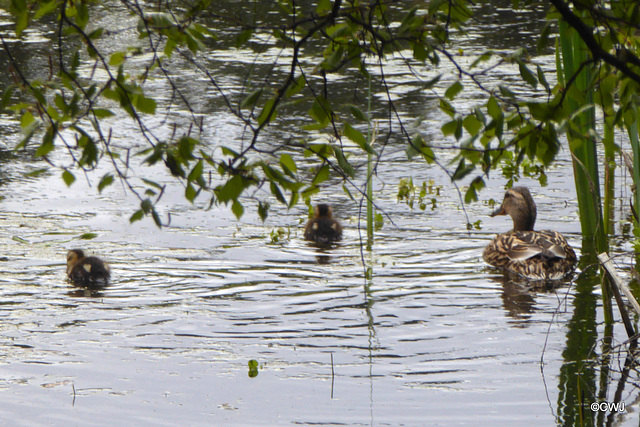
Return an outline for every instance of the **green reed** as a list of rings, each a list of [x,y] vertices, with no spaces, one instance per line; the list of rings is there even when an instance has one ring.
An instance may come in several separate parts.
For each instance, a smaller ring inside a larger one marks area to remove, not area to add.
[[[637,109],[634,109],[633,113],[633,117],[627,127],[628,133],[633,154],[633,166],[632,170],[633,178],[633,182],[635,186],[635,198],[634,203],[636,215],[638,215],[638,211],[640,208],[640,143],[638,135],[638,121],[640,118]]]
[[[603,227],[597,152],[594,138],[596,126],[595,113],[594,108],[581,108],[586,105],[594,106],[594,98],[593,73],[590,65],[586,65],[590,59],[587,48],[573,29],[568,26],[564,21],[560,21],[559,27],[562,61],[557,61],[562,68],[558,70],[559,81],[564,85],[567,92],[566,100],[572,122],[567,128],[567,137],[573,160],[574,177],[580,214],[582,232],[584,237],[593,238],[596,243],[596,247],[599,252],[606,250],[606,241]]]
[[[373,245],[374,233],[374,223],[373,200],[372,178],[373,174],[373,165],[375,158],[370,151],[368,152],[367,161],[367,175],[366,190],[367,208],[366,212],[367,220],[367,249],[371,250]],[[367,136],[370,146],[373,146],[375,138],[375,130],[372,125],[371,113],[372,105],[372,97],[371,76],[368,77],[368,103],[367,110],[368,118],[368,129]]]
[[[558,81],[566,90],[566,105],[570,122],[565,127],[573,162],[574,179],[578,202],[583,240],[583,252],[595,249],[598,254],[608,250],[605,225],[603,219],[596,145],[596,123],[594,98],[596,90],[593,68],[587,47],[574,30],[565,21],[559,20],[559,49],[556,49],[557,60]],[[613,321],[610,292],[604,281],[602,287],[605,322]],[[605,139],[607,160],[613,160],[613,138],[608,129]],[[611,201],[612,191],[605,191],[605,204],[608,209],[613,209]],[[612,184],[607,180],[606,190]]]

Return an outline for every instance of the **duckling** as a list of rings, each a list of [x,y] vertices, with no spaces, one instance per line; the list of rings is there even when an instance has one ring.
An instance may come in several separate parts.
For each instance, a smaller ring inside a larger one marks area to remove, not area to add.
[[[110,278],[110,270],[108,264],[96,257],[86,257],[82,249],[72,249],[67,254],[67,274],[70,280],[76,285],[86,287],[90,289],[99,289],[107,286]]]
[[[342,227],[338,221],[333,218],[333,212],[331,207],[326,204],[318,204],[315,209],[315,213],[314,217],[308,221],[305,228],[304,237],[307,240],[313,241],[320,244],[328,244],[342,239]]]
[[[537,209],[529,190],[525,187],[513,187],[505,193],[504,199],[500,207],[491,214],[491,216],[504,215],[511,215],[514,226],[512,231],[497,235],[485,249],[483,253],[483,257],[486,263],[531,280],[557,280],[562,278],[573,271],[577,260],[575,252],[561,234],[555,231],[534,231]]]

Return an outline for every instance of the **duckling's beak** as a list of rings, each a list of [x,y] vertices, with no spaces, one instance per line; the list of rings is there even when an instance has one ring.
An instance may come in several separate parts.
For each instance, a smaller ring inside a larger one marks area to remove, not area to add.
[[[507,214],[502,204],[501,206],[490,214],[490,217],[492,217],[500,215],[505,215]]]

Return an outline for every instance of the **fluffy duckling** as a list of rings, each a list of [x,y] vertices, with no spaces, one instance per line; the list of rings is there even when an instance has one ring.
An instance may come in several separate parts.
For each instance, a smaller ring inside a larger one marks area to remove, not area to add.
[[[338,221],[333,218],[333,212],[331,207],[326,204],[318,204],[315,209],[315,213],[314,218],[310,219],[306,225],[304,235],[305,239],[321,244],[328,244],[342,239],[342,227]]]
[[[575,252],[561,234],[555,231],[534,231],[537,209],[529,190],[525,187],[514,187],[507,191],[501,206],[490,216],[505,215],[511,215],[514,226],[512,231],[497,235],[485,249],[483,255],[485,262],[511,273],[533,280],[557,280],[562,278],[573,271],[577,260]]]
[[[108,264],[96,257],[86,257],[83,251],[79,249],[72,249],[67,254],[67,274],[70,280],[76,285],[86,287],[90,289],[99,289],[107,286],[110,278],[110,270]]]

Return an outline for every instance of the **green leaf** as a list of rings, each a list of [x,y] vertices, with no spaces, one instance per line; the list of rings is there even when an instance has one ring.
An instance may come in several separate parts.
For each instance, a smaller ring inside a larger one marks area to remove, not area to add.
[[[247,182],[245,182],[244,178],[240,175],[236,175],[229,180],[218,190],[217,195],[218,200],[225,203],[229,201],[233,201],[237,200],[244,190],[250,184]]]
[[[69,172],[70,171],[66,170],[62,173],[62,177],[64,181],[67,186],[71,186],[76,179],[73,173]]]
[[[254,106],[260,97],[264,90],[260,89],[256,89],[247,96],[241,103],[241,108],[250,108]]]
[[[330,121],[330,115],[332,112],[331,108],[327,101],[322,97],[316,97],[312,106],[308,113],[319,124],[323,126],[327,125]]]
[[[410,161],[415,155],[421,155],[425,159],[428,164],[432,164],[435,160],[435,155],[433,151],[429,146],[421,135],[417,134],[412,138],[410,145],[409,143],[406,150],[407,157]]]
[[[338,147],[334,147],[334,155],[338,163],[344,174],[350,177],[355,177],[355,170],[351,164],[347,160],[343,151]]]
[[[537,103],[532,102],[526,104],[532,117],[538,121],[545,121],[552,118],[556,109],[551,106],[547,102],[543,102]]]
[[[109,61],[109,65],[114,66],[116,67],[121,65],[124,61],[126,57],[126,53],[124,52],[116,52],[112,54],[111,55]]]
[[[189,182],[197,181],[202,175],[203,169],[203,161],[204,160],[200,159],[193,168],[189,174],[187,178]]]
[[[238,220],[239,219],[242,217],[242,216],[244,212],[244,209],[241,203],[236,200],[236,201],[233,202],[232,207],[232,211]]]
[[[24,132],[27,133],[27,130],[32,127],[35,121],[34,117],[30,111],[26,111],[21,117],[21,126]]]
[[[287,154],[288,153],[283,153],[280,157],[280,163],[281,165],[284,169],[293,173],[297,172],[297,166],[291,155]]]
[[[538,54],[542,54],[544,50],[549,44],[549,37],[552,27],[552,22],[547,22],[541,33],[536,46],[537,52]]]
[[[344,55],[344,49],[341,45],[336,48],[334,44],[333,50],[326,58],[321,65],[323,69],[330,71],[336,70],[340,66],[342,59]]]
[[[429,89],[433,87],[438,83],[442,76],[440,74],[427,81],[421,85],[423,89]]]
[[[98,148],[93,139],[85,135],[78,139],[78,146],[83,148],[82,156],[79,161],[79,164],[83,166],[86,165],[92,165],[96,163],[98,159],[99,152]]]
[[[35,156],[38,157],[44,157],[54,149],[54,145],[52,141],[48,140],[44,142],[36,149]]]
[[[328,164],[324,164],[319,170],[313,180],[312,185],[316,186],[321,183],[325,181],[329,178],[330,174],[330,168]]]
[[[79,236],[78,238],[82,240],[90,240],[95,238],[98,237],[98,234],[89,232],[90,233],[85,233]]]
[[[54,11],[57,7],[59,3],[55,0],[51,0],[51,1],[36,3],[40,5],[39,9],[36,12],[33,17],[34,20],[38,20],[45,15],[50,13]]]
[[[103,35],[104,31],[104,28],[100,27],[92,31],[88,34],[88,38],[92,40],[94,40],[99,38]]]
[[[275,119],[276,115],[276,111],[274,107],[276,100],[275,98],[271,98],[265,102],[265,104],[260,114],[257,119],[258,125],[262,126],[262,125]]]
[[[508,98],[515,99],[516,97],[516,95],[507,87],[503,85],[498,85],[500,92],[503,97]]]
[[[453,118],[455,116],[456,112],[455,108],[447,101],[443,98],[441,98],[439,102],[439,109],[448,115]]]
[[[272,193],[276,198],[281,203],[286,205],[287,203],[285,198],[282,192],[275,182],[271,182],[270,184],[270,188]]]
[[[462,122],[460,119],[456,119],[444,124],[441,129],[444,136],[454,135],[458,141],[462,136]]]
[[[549,84],[546,79],[544,72],[541,67],[537,64],[537,73],[538,79],[543,86],[548,92],[551,90]]]
[[[258,213],[260,217],[263,222],[267,219],[268,215],[268,211],[270,206],[270,204],[266,202],[259,201],[258,204]]]
[[[360,121],[363,122],[368,122],[369,120],[367,114],[362,111],[361,109],[356,106],[352,104],[347,104],[346,106],[347,108],[355,119]]]
[[[344,129],[344,135],[354,142],[364,151],[370,154],[376,154],[365,137],[361,132],[354,128],[349,124],[345,122]]]
[[[343,184],[342,187],[343,192],[349,197],[349,199],[355,202],[355,199],[347,187]]]
[[[287,206],[289,210],[290,209],[293,208],[297,203],[299,199],[299,193],[296,191],[295,191],[291,193],[291,195],[290,200]]]
[[[286,95],[286,97],[292,97],[292,96],[297,94],[303,90],[306,86],[306,79],[304,75],[300,75],[296,80],[287,90]]]
[[[318,15],[322,15],[326,12],[330,11],[332,8],[332,4],[330,0],[319,0],[317,5],[316,8],[316,12]]]
[[[230,148],[223,146],[219,147],[221,148],[223,155],[227,156],[234,157],[234,158],[239,156],[239,153]]]
[[[150,114],[154,114],[156,109],[157,104],[152,98],[148,98],[142,95],[139,95],[136,100],[135,104],[138,110],[143,113]]]
[[[13,86],[9,86],[7,87],[6,87],[2,94],[2,97],[0,107],[0,111],[6,108],[10,101],[12,97],[14,88]]]
[[[186,187],[185,190],[185,198],[189,201],[193,203],[197,195],[197,192],[191,182],[189,182]]]
[[[178,46],[176,40],[172,38],[168,38],[165,44],[164,51],[164,52],[167,57],[171,57],[177,46]]]
[[[453,181],[459,180],[461,179],[473,171],[475,167],[474,165],[466,165],[465,160],[461,159],[456,170],[452,176],[451,179]]]
[[[523,62],[519,60],[518,63],[520,74],[524,81],[534,88],[536,88],[538,83],[538,81],[534,74],[529,70]]]
[[[42,169],[38,169],[25,173],[24,174],[25,177],[38,177],[43,175],[50,171],[46,168],[40,168]]]
[[[498,102],[495,97],[491,96],[488,102],[487,103],[487,110],[489,114],[493,119],[497,119],[503,116],[502,110]]]
[[[465,194],[465,203],[470,203],[478,200],[478,196],[477,194],[481,189],[485,187],[485,181],[480,177],[476,177],[471,183]]]
[[[238,48],[242,47],[250,38],[253,33],[253,29],[246,29],[242,31],[241,31],[236,38],[235,46]]]
[[[129,220],[131,224],[132,223],[141,220],[144,216],[144,212],[141,208],[140,210],[136,211],[130,218]]]
[[[96,118],[100,119],[105,118],[111,117],[115,115],[112,111],[108,109],[98,108],[94,108],[92,111]]]
[[[477,119],[475,115],[467,115],[469,116],[465,117],[462,123],[464,128],[470,135],[474,136],[478,133],[482,126],[482,123]]]
[[[379,212],[375,214],[374,224],[375,228],[376,231],[380,231],[383,228],[384,224],[384,218],[381,213],[379,213]]]
[[[89,10],[87,5],[83,2],[77,2],[75,3],[77,11],[76,22],[79,27],[83,29],[85,28],[89,20]]]
[[[189,160],[193,159],[193,151],[195,147],[199,142],[193,138],[186,136],[179,139],[178,146],[178,152],[182,160]]]
[[[463,85],[458,81],[457,81],[447,89],[445,93],[445,96],[451,100],[453,100],[457,94],[459,94],[463,89]]]
[[[109,174],[105,174],[101,179],[98,185],[98,190],[100,194],[103,190],[105,188],[112,184],[114,182],[114,178],[113,175]]]
[[[16,24],[15,31],[17,37],[20,37],[22,32],[27,28],[29,20],[29,16],[26,10],[17,14],[15,21]],[[27,3],[23,0],[18,0],[11,3]]]

